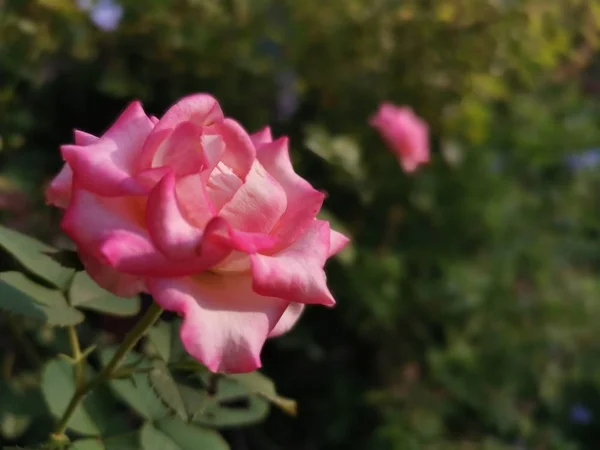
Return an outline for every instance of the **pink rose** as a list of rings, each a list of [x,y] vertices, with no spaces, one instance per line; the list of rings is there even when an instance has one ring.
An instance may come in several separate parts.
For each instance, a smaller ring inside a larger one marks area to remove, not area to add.
[[[315,218],[325,197],[294,171],[288,155],[288,138],[272,139],[269,127],[250,136],[236,121],[225,117],[217,101],[207,94],[197,94],[182,99],[169,109],[161,119],[147,116],[139,102],[132,103],[100,138],[75,130],[75,144],[61,146],[61,152],[66,164],[47,189],[47,202],[66,209],[61,227],[74,240],[87,271],[103,287],[119,295],[129,296],[142,291],[151,293],[158,305],[182,315],[181,339],[187,351],[214,372],[248,372],[260,367],[260,352],[266,339],[286,332],[295,324],[306,304],[334,305],[323,268],[327,259],[342,249],[349,239],[330,229],[329,223]]]
[[[429,161],[429,150],[428,127],[426,123],[420,118],[408,107],[397,107],[390,103],[382,103],[378,111],[370,120],[370,124],[378,130],[396,155],[405,172],[411,172],[415,170],[419,164],[425,163]]]

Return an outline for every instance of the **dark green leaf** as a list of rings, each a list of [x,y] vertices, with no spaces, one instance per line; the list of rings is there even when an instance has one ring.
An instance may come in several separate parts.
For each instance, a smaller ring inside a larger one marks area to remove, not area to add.
[[[138,373],[126,379],[114,379],[109,382],[110,387],[121,399],[141,416],[150,420],[158,420],[164,418],[169,414],[169,410],[158,397],[151,385],[147,373]],[[122,364],[124,366],[134,364],[140,361],[140,354],[131,351],[125,358]],[[100,358],[103,365],[107,365],[115,351],[113,347],[100,352]],[[142,368],[144,363],[148,366],[147,362],[143,362],[141,366]]]
[[[149,423],[144,424],[141,433],[141,442],[143,450],[194,450],[198,449],[223,450],[230,449],[226,442],[217,432],[201,427],[190,424],[186,424],[176,419],[166,419],[157,423],[156,427]]]
[[[140,301],[139,297],[135,297],[127,298],[119,297],[103,289],[84,272],[78,272],[74,277],[69,292],[69,298],[71,305],[84,309],[87,309],[118,316],[132,316],[138,313],[140,308]]]
[[[206,402],[206,396],[199,392],[199,388],[195,389],[190,386],[183,384],[178,384],[173,378],[166,367],[152,369],[150,373],[150,381],[155,391],[162,401],[180,417],[187,422],[193,419],[196,414],[200,411]]]
[[[46,254],[55,251],[53,248],[37,240],[5,227],[0,226],[0,246],[19,262],[24,268],[48,282],[62,289],[66,288],[69,281],[74,272],[72,269],[63,266]]]
[[[178,362],[185,358],[187,354],[184,349],[179,336],[180,320],[173,320],[169,322],[161,321],[150,330],[148,336],[151,342],[154,346],[159,356],[166,362]]]
[[[105,450],[106,447],[97,439],[85,439],[83,440],[79,440],[73,443],[69,448],[69,450]]]
[[[267,401],[260,396],[252,393],[245,386],[234,380],[222,376],[217,382],[215,395],[210,395],[205,391],[196,391],[199,396],[196,402],[203,405],[201,409],[194,414],[193,422],[195,423],[218,428],[248,425],[260,422],[266,417],[269,411],[269,405]],[[208,375],[200,377],[207,381]]]
[[[0,274],[0,309],[29,318],[35,319],[54,326],[74,325],[84,320],[83,314],[70,306],[58,291],[47,288],[37,284],[18,272],[5,272]]]
[[[117,409],[117,404],[109,393],[103,386],[94,389],[88,393],[81,405],[75,410],[68,424],[69,428],[81,434],[97,436],[112,433],[118,433],[127,431],[127,423]],[[42,391],[47,404],[52,414],[56,418],[61,417],[76,389],[76,385],[73,376],[73,368],[69,363],[60,359],[49,361],[42,372]],[[88,376],[92,376],[92,370],[88,368]]]

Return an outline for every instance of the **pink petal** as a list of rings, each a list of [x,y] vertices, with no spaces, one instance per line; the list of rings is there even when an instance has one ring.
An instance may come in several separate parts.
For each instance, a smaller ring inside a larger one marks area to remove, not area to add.
[[[45,194],[47,203],[63,209],[67,207],[71,197],[72,179],[72,171],[68,164],[64,164],[62,169],[53,179],[47,189]],[[89,145],[97,141],[98,137],[79,130],[74,130],[74,141],[76,145],[81,146]]]
[[[268,126],[250,135],[250,137],[254,145],[257,149],[264,144],[268,143],[273,141],[271,131]]]
[[[64,159],[69,164],[82,187],[100,195],[113,196],[128,194],[141,194],[145,191],[132,177],[135,173],[135,165],[143,144],[153,127],[152,123],[143,110],[140,102],[133,102],[103,136],[93,143],[85,146],[71,145],[65,145],[60,148]]]
[[[225,204],[231,200],[243,183],[241,179],[227,166],[220,161],[210,173],[206,181],[206,191],[216,211],[219,211]],[[206,171],[201,175],[205,178]]]
[[[79,130],[74,130],[74,139],[75,145],[82,146],[90,145],[91,144],[97,141],[99,138],[93,135],[83,131]]]
[[[296,302],[310,304],[322,304],[330,307],[336,303],[326,285],[326,278],[323,267],[328,256],[330,244],[330,230],[328,222],[314,220],[302,235],[286,249],[272,256],[254,254],[250,255],[254,291],[261,295],[277,297]]]
[[[273,142],[263,145],[257,152],[257,158],[269,173],[284,189],[287,199],[287,208],[270,234],[280,237],[281,245],[277,248],[282,248],[292,242],[307,229],[316,216],[322,205],[325,195],[316,190],[305,180],[295,173],[289,155],[287,138],[280,138]]]
[[[288,332],[288,331],[292,329],[299,319],[304,309],[305,305],[300,303],[290,302],[284,313],[280,319],[270,333],[268,337],[277,337]]]
[[[187,121],[177,125],[173,131],[161,144],[154,155],[152,167],[169,167],[177,177],[199,172],[205,164],[201,141],[203,131],[201,127],[191,122]]]
[[[329,247],[328,258],[340,252],[350,241],[350,239],[338,232],[334,230],[330,230],[330,242]]]
[[[176,178],[171,172],[154,188],[148,198],[146,213],[146,220],[149,233],[156,247],[169,258],[176,259],[186,259],[194,256],[204,230],[193,225],[185,218],[180,209],[176,191]],[[201,200],[202,195],[201,190],[195,201]],[[209,205],[204,201],[205,208],[209,209]]]
[[[244,130],[242,126],[232,119],[227,118],[222,121],[215,123],[207,134],[217,134],[221,136],[225,145],[225,151],[221,161],[235,173],[241,180],[245,179],[251,168],[256,157],[256,150],[248,133]]]
[[[138,163],[141,170],[150,168],[156,152],[159,147],[162,143],[170,134],[173,129],[180,123],[188,121],[201,126],[208,126],[223,119],[223,113],[218,103],[215,98],[207,94],[194,94],[183,98],[169,108],[160,120],[156,123],[153,131],[146,141]]]
[[[204,228],[210,219],[215,215],[217,211],[213,205],[207,188],[204,184],[201,174],[193,174],[176,180],[176,195],[181,212],[188,222],[197,228]]]
[[[281,186],[265,169],[261,164],[255,163],[249,173],[244,184],[238,190],[228,203],[224,205],[219,214],[223,218],[237,230],[258,233],[269,233],[286,209],[287,202],[286,193]]]
[[[103,264],[93,256],[83,251],[79,251],[79,256],[87,272],[96,283],[103,288],[121,297],[132,297],[142,292],[146,292],[146,288],[143,279],[139,277],[119,272],[109,266]]]
[[[61,170],[50,183],[45,193],[46,202],[50,204],[63,209],[67,207],[70,201],[72,185],[72,172],[68,164],[64,164]]]
[[[193,277],[174,279],[148,279],[148,287],[156,302],[165,309],[176,312],[184,317],[180,335],[184,346],[189,353],[208,367],[212,372],[233,373],[242,373],[254,371],[261,366],[260,353],[266,339],[284,312],[288,302],[275,298],[263,297],[252,292],[250,277],[246,275],[236,276],[226,276],[207,273]]]
[[[109,266],[120,272],[144,276],[183,276],[197,273],[213,266],[225,258],[231,249],[216,245],[208,245],[203,253],[187,260],[171,260],[156,248],[145,228],[145,206],[142,200],[137,197],[101,198],[79,187],[76,182],[74,186],[72,199],[62,220],[61,227],[77,245],[78,250],[86,252],[104,264]]]
[[[398,107],[388,102],[383,102],[376,114],[370,119],[369,123],[380,132],[381,135],[396,155],[399,162],[406,172],[413,172],[419,165],[429,161],[429,132],[427,123],[415,114],[411,108],[405,107]]]
[[[220,217],[215,217],[207,223],[204,232],[204,238],[198,247],[197,254],[202,256],[206,250],[216,245],[220,247],[249,254],[271,249],[277,242],[277,238],[261,233],[246,232],[236,230],[224,219]]]

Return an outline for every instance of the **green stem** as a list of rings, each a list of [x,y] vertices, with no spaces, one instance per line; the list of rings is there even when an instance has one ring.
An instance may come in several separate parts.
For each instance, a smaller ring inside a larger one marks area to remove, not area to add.
[[[74,376],[76,383],[77,388],[83,386],[85,382],[84,367],[85,369],[85,359],[82,355],[81,349],[77,332],[75,326],[68,326],[68,334],[70,343],[72,350],[72,355],[74,366]]]
[[[67,428],[68,421],[83,399],[89,391],[104,381],[110,379],[114,371],[129,351],[133,349],[138,342],[159,318],[163,311],[156,303],[152,303],[144,315],[127,335],[122,343],[108,364],[89,382],[77,388],[71,400],[51,437],[53,439],[63,436]]]

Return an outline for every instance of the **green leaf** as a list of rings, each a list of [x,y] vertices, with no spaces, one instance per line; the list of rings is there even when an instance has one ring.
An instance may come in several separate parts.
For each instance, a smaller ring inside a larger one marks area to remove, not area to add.
[[[16,314],[41,321],[49,325],[58,326],[74,325],[83,321],[84,317],[82,313],[69,306],[59,291],[47,288],[37,284],[18,272],[2,272],[0,276],[0,309]]]
[[[177,362],[182,360],[188,356],[182,344],[179,336],[180,320],[173,320],[169,322],[161,321],[150,330],[148,336],[150,341],[154,346],[161,359],[166,362]]]
[[[69,447],[69,450],[141,450],[139,433],[138,429],[134,431],[115,436],[104,438],[86,439],[82,439],[75,442]]]
[[[147,374],[141,373],[132,375],[129,379],[116,379],[110,380],[109,385],[112,390],[128,405],[142,417],[151,420],[158,420],[164,418],[169,414],[169,410],[158,397],[151,385]],[[130,352],[124,359],[122,365],[132,365],[140,361],[141,357],[137,352]],[[100,357],[101,363],[105,366],[110,360],[115,352],[115,348],[108,348],[100,353]],[[142,364],[148,363],[143,361]]]
[[[106,447],[97,439],[85,439],[83,440],[79,440],[75,442],[70,446],[69,445],[69,450],[105,450]]]
[[[65,289],[74,272],[72,269],[63,266],[46,254],[57,250],[37,240],[5,227],[0,226],[0,246],[21,264],[24,268],[48,282],[61,289]]]
[[[75,410],[68,424],[68,428],[84,435],[96,436],[127,431],[127,422],[118,411],[116,402],[104,387],[99,386],[88,393],[80,406]],[[67,407],[76,389],[72,366],[64,360],[56,359],[47,363],[42,372],[42,392],[50,411],[55,418],[60,418]],[[88,367],[88,376],[92,376],[92,370]]]
[[[132,316],[137,314],[140,309],[140,301],[139,297],[133,297],[129,298],[119,297],[109,292],[102,288],[93,280],[89,276],[86,272],[78,272],[74,277],[69,292],[69,297],[71,305],[84,309],[87,309],[118,316]]]
[[[212,430],[190,424],[184,423],[176,419],[165,419],[157,423],[156,427],[150,423],[146,423],[141,430],[141,442],[143,450],[193,450],[197,449],[224,450],[228,450],[229,446],[219,433]]]
[[[295,416],[297,412],[297,404],[295,400],[283,397],[277,394],[275,385],[272,380],[259,372],[256,371],[251,373],[227,375],[227,377],[234,380],[242,385],[252,393],[260,396],[289,414]]]
[[[150,373],[150,381],[156,393],[164,403],[186,422],[191,421],[194,417],[202,408],[206,401],[206,396],[199,392],[200,387],[196,389],[184,384],[178,384],[173,378],[166,367],[152,369]]]
[[[216,394],[210,395],[205,391],[196,391],[199,397],[196,401],[203,405],[202,409],[195,414],[192,422],[218,428],[248,425],[260,422],[266,417],[269,411],[269,403],[260,396],[254,394],[247,388],[236,380],[221,376],[216,383]],[[201,376],[207,386],[209,375]]]

